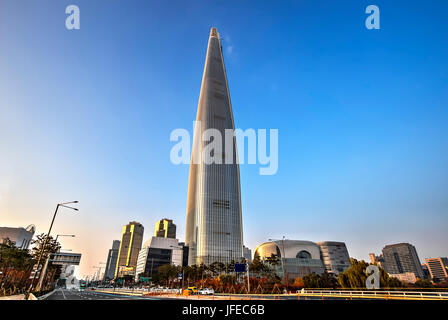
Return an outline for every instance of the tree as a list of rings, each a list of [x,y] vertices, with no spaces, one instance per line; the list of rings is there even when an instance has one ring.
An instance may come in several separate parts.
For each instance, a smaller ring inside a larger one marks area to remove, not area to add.
[[[14,243],[9,239],[5,239],[3,243],[0,243],[0,295],[13,294],[17,291],[23,292],[28,285],[30,276],[34,262],[31,256],[27,250],[17,248]]]
[[[317,274],[313,273],[311,274],[305,275],[302,279],[305,287],[308,288],[322,288],[321,284],[321,280],[319,276]]]
[[[249,267],[250,272],[259,275],[272,275],[272,270],[268,264],[263,262],[257,254],[253,260]]]
[[[292,286],[298,288],[303,288],[305,285],[302,278],[300,277],[296,277],[298,278],[295,278],[293,283]]]
[[[49,254],[58,252],[61,248],[60,244],[50,235],[46,244],[45,247],[41,260],[41,264],[47,259]],[[31,254],[36,261],[37,261],[45,241],[46,235],[46,234],[41,233],[43,234],[37,235],[36,239],[31,242],[34,245],[31,251]]]
[[[350,261],[350,266],[344,273],[340,273],[338,277],[338,281],[340,285],[344,288],[366,288],[366,280],[368,276],[366,273],[366,270],[369,264],[362,260],[360,261],[352,258]],[[389,276],[382,267],[378,267],[380,272],[380,287],[385,288],[389,287]]]
[[[177,278],[179,273],[181,272],[181,268],[177,266],[175,266],[171,264],[161,265],[157,270],[157,274],[155,278],[155,279],[159,279],[163,281],[166,281],[166,285],[169,287],[173,280]]]
[[[404,283],[397,278],[394,277],[390,277],[388,283],[388,287],[391,288],[402,288],[404,287]]]
[[[280,260],[278,256],[279,255],[273,254],[272,253],[270,257],[266,257],[266,262],[272,266],[274,268],[278,265]]]
[[[416,280],[415,285],[418,288],[430,288],[434,287],[434,286],[430,280],[424,279],[420,279],[420,278]]]
[[[40,262],[39,270],[42,270],[45,263],[48,258],[52,254],[58,252],[61,248],[60,244],[50,235],[47,241],[45,242],[47,235],[43,233],[39,235],[38,234],[36,239],[31,242],[34,245],[31,251],[31,254],[34,260],[37,262],[42,250],[45,243],[45,245]],[[61,270],[61,265],[55,265],[50,262],[47,268],[47,271],[44,279],[43,280],[43,289],[48,285],[53,285],[58,277],[60,276]]]

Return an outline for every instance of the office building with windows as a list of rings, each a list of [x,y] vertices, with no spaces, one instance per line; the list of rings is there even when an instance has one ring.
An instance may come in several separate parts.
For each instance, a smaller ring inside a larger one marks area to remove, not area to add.
[[[154,236],[157,237],[173,238],[174,240],[176,237],[176,226],[173,222],[172,220],[164,218],[156,223]]]
[[[235,129],[231,102],[220,36],[216,28],[212,28],[210,33],[200,94],[193,143],[188,192],[186,228],[186,244],[189,248],[189,265],[204,263],[209,264],[215,262],[229,263],[233,260],[240,261],[243,256],[243,239],[240,182],[240,177],[236,144],[236,139],[233,133]],[[213,150],[209,146],[216,139],[221,139],[222,149]],[[229,136],[226,131],[231,133]]]
[[[445,257],[441,257],[437,258],[428,258],[426,259],[426,263],[431,279],[435,281],[439,281],[448,280],[448,259]]]
[[[135,274],[135,268],[137,264],[138,255],[141,248],[143,239],[144,227],[138,222],[133,221],[123,227],[122,236],[118,254],[118,258],[115,270],[115,278],[124,276],[129,275]]]
[[[326,241],[324,242],[318,242],[317,244],[320,248],[321,258],[325,266],[325,270],[329,273],[336,275],[336,276],[348,269],[350,266],[350,257],[346,245],[342,242]]]
[[[184,253],[183,246],[179,244],[178,240],[176,239],[161,237],[153,237],[145,242],[139,253],[137,263],[135,275],[135,281],[138,281],[140,276],[150,277],[154,275],[159,267],[165,265],[170,264],[178,266],[182,266],[183,264]]]
[[[106,265],[104,275],[104,280],[112,280],[114,277],[118,258],[118,254],[120,246],[120,241],[118,240],[113,240],[112,247],[113,248],[109,249],[108,256],[106,261]]]
[[[423,271],[421,265],[417,252],[414,246],[408,243],[399,243],[385,246],[382,251],[383,255],[384,262],[382,264],[386,272],[390,274],[401,274],[405,273],[410,272],[414,273],[417,278],[423,279],[424,277]]]
[[[252,263],[252,253],[251,249],[245,246],[243,246],[243,256],[246,261],[250,263],[251,261]]]

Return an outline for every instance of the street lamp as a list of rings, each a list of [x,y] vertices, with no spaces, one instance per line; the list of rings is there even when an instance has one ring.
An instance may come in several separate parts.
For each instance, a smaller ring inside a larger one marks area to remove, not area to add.
[[[105,265],[107,263],[101,262],[97,263],[100,265],[98,266],[94,266],[92,267],[97,269],[96,276],[96,281],[99,281],[100,279],[100,275],[102,267],[101,265]]]
[[[97,269],[97,271],[94,271],[94,274],[92,276],[92,281],[97,281],[96,277],[97,277],[98,270],[98,269],[102,267],[95,266],[91,266],[96,269]]]
[[[58,238],[58,237],[62,236],[60,237],[75,237],[75,235],[73,234],[68,234],[70,235],[66,234],[58,234],[57,236],[56,234],[55,242],[57,242]]]
[[[63,207],[77,211],[78,211],[78,209],[67,205],[70,204],[76,204],[79,202],[77,201],[70,201],[72,202],[68,202],[57,204],[49,229],[49,230],[46,236],[43,244],[36,264],[37,264],[36,270],[29,288],[26,294],[25,299],[28,300],[31,292],[33,288],[37,273],[38,272],[41,260],[51,232],[59,207]]]
[[[51,254],[49,254],[47,258],[41,273],[39,277],[37,288],[38,288],[38,291],[40,291],[42,287],[46,274],[49,262],[50,262]],[[71,237],[75,237],[75,235],[68,235],[58,234],[55,239],[56,244],[59,236]],[[59,249],[59,251],[73,251],[70,249]]]

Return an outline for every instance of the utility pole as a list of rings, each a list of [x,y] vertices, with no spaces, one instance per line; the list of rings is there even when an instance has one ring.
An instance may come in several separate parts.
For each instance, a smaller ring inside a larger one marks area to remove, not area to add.
[[[249,265],[249,261],[246,261],[247,269],[247,280],[248,290],[248,294],[250,294],[250,280]]]
[[[282,256],[284,273],[284,281],[286,285],[287,289],[288,292],[288,281],[286,271],[286,269],[284,265],[285,252],[284,245],[285,236],[283,236],[282,241],[282,249],[283,253]]]
[[[285,286],[286,284],[287,289],[287,291],[289,287],[287,281],[287,275],[285,266],[284,262],[285,256],[285,252],[284,243],[285,237],[284,235],[281,241],[282,241],[282,251],[284,252],[281,252],[281,261],[283,273],[283,279]],[[279,241],[281,240],[269,239],[269,241]]]
[[[58,203],[56,208],[48,231],[41,249],[36,265],[36,272],[35,272],[29,288],[26,294],[25,295],[25,300],[28,300],[31,292],[34,286],[34,283],[36,279],[37,274],[39,270],[40,263],[44,254],[47,243],[49,239],[52,228],[58,211],[59,207],[63,207],[78,211],[78,209],[66,205],[69,204],[75,204],[79,202],[77,201],[71,201],[73,202],[68,202],[59,204]]]

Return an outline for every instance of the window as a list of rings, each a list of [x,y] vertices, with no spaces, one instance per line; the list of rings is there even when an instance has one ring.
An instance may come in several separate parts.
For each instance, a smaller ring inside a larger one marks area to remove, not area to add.
[[[301,259],[310,259],[312,258],[310,253],[308,251],[304,250],[303,250],[298,253],[297,252],[296,258]]]
[[[214,207],[221,208],[230,209],[230,201],[226,200],[213,200],[213,205]]]

